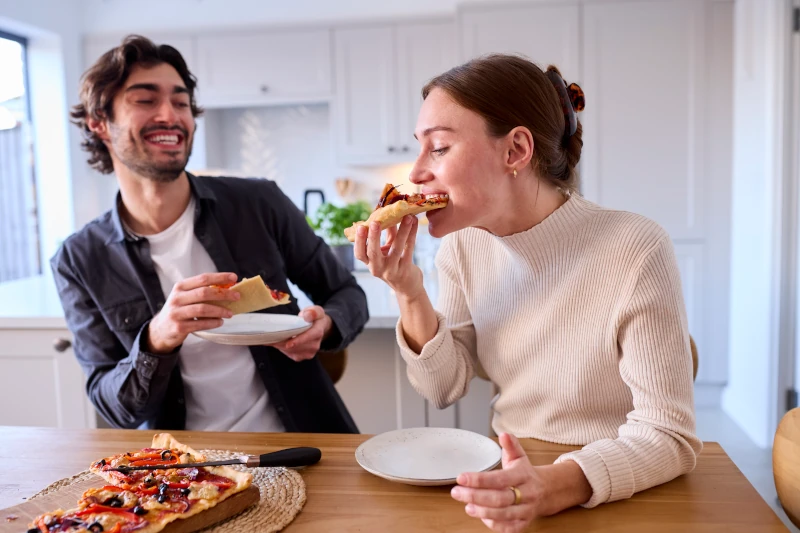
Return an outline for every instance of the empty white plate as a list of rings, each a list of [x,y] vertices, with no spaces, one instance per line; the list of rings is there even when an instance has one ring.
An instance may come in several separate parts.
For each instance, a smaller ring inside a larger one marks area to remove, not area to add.
[[[299,334],[310,328],[312,324],[295,315],[252,313],[235,315],[229,319],[225,319],[222,326],[209,330],[194,332],[196,336],[215,343],[230,345],[247,345],[245,346],[272,344],[281,342]]]
[[[372,474],[389,480],[412,485],[430,486],[454,484],[458,475],[465,472],[478,472],[491,470],[501,462],[501,447],[489,438],[476,433],[460,429],[423,427],[396,430],[377,435],[361,444],[357,449],[355,454],[358,464]]]

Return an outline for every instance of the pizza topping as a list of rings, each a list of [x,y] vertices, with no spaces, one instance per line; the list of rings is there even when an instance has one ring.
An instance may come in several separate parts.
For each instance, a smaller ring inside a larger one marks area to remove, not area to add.
[[[271,296],[276,300],[280,300],[287,296],[288,296],[288,294],[276,290],[270,289]]]
[[[148,510],[142,507],[141,505],[136,505],[132,510],[132,512],[138,516],[142,516],[147,514]]]
[[[212,499],[218,496],[220,491],[220,487],[214,484],[198,483],[191,483],[189,498],[190,500],[195,499]]]

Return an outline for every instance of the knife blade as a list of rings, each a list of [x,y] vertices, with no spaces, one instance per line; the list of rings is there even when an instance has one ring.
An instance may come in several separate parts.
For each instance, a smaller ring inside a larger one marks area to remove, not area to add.
[[[164,465],[142,465],[132,466],[122,465],[115,467],[103,469],[105,471],[116,471],[124,473],[136,470],[160,470],[232,465],[240,464],[249,468],[262,467],[283,467],[296,468],[308,466],[317,463],[321,457],[321,452],[318,448],[308,447],[296,447],[258,455],[244,455],[232,459],[194,463],[179,463]]]

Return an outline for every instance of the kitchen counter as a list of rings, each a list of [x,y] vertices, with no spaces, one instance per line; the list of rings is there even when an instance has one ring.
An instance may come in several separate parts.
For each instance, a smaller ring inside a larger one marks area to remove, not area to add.
[[[13,281],[0,284],[0,329],[65,329],[66,325],[60,300],[57,293],[52,276],[48,274]],[[374,277],[368,272],[354,272],[354,276],[367,294],[370,318],[365,327],[371,329],[393,329],[397,323],[399,312],[396,301],[390,289],[380,280]],[[298,290],[292,287],[301,308],[311,304],[308,298]]]

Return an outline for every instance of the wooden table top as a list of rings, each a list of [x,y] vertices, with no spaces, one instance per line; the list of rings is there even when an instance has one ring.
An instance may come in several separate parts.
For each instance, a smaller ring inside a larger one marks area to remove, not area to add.
[[[370,435],[204,433],[175,431],[175,438],[197,449],[220,449],[259,453],[295,446],[312,446],[322,449],[322,460],[318,464],[300,471],[307,485],[307,503],[293,522],[285,529],[286,533],[355,531],[388,533],[397,532],[489,531],[480,520],[469,517],[464,511],[464,506],[449,496],[450,487],[416,487],[391,482],[377,477],[361,469],[354,457],[355,448]],[[706,443],[694,471],[671,482],[637,494],[629,500],[602,505],[592,510],[577,508],[533,522],[529,531],[702,532],[786,532],[786,528],[717,443]],[[44,428],[0,427],[0,509],[16,505],[54,481],[85,470],[92,461],[109,455],[148,446],[155,432],[126,430],[68,430]],[[548,464],[573,447],[523,439],[522,443],[533,464]]]

